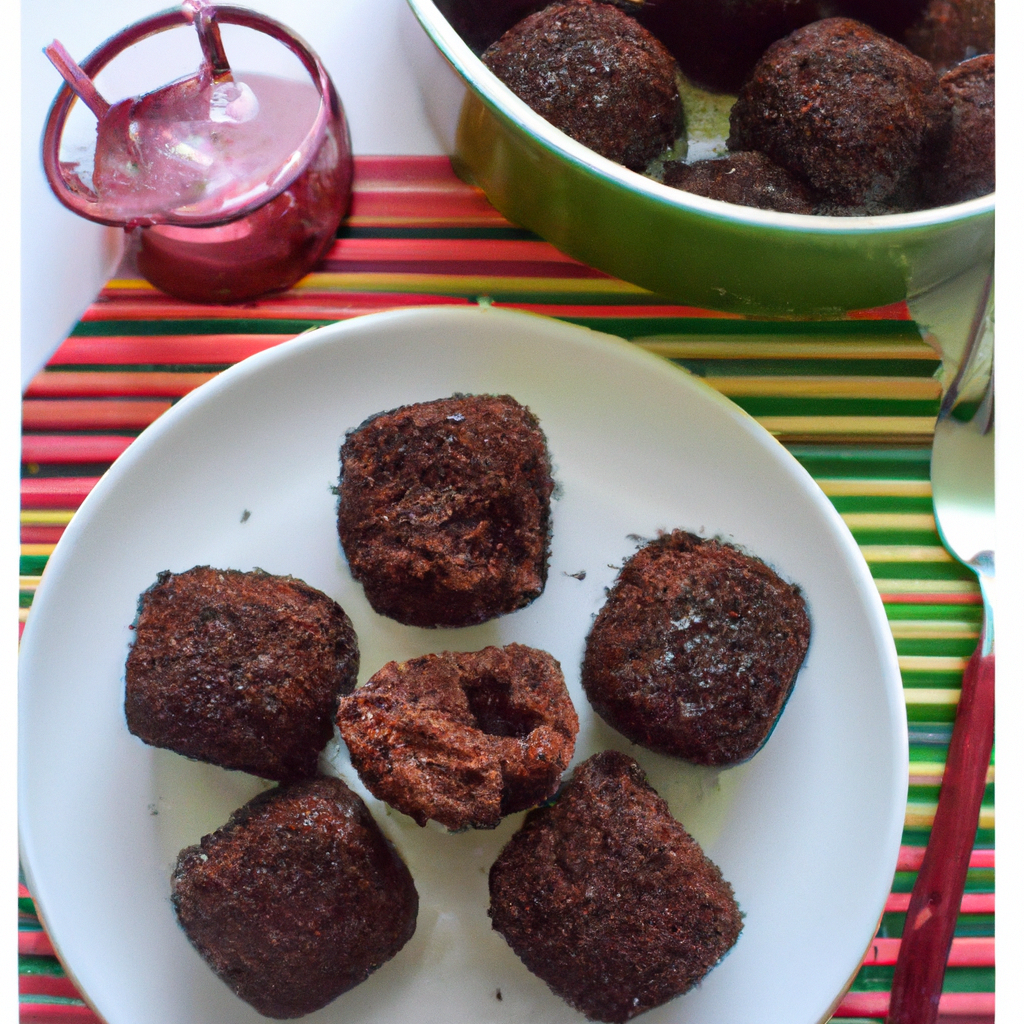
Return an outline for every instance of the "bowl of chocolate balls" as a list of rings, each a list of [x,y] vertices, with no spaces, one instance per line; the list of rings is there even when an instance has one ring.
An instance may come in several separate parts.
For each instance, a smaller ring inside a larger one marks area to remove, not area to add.
[[[514,223],[535,232],[578,260],[678,302],[756,317],[828,317],[914,298],[942,286],[992,257],[994,233],[994,0],[553,0],[408,0],[431,41],[432,67],[420,73],[428,106],[462,101],[448,147],[454,167]],[[450,74],[438,52],[459,75],[464,95],[439,80]]]

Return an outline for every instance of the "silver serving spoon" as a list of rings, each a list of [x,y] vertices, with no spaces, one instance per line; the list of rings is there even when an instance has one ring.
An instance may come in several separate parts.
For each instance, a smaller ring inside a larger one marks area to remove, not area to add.
[[[992,605],[995,575],[994,393],[990,326],[991,274],[985,282],[959,369],[945,393],[936,425],[931,462],[932,495],[936,522],[945,548],[977,574],[982,593],[984,617],[979,645],[966,668],[931,835],[911,897],[893,980],[888,1024],[934,1024],[983,797],[994,735],[994,686],[995,664]]]

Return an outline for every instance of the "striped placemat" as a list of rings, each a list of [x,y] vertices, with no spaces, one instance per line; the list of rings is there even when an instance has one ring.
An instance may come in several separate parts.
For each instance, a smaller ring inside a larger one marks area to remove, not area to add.
[[[359,157],[352,210],[326,260],[291,291],[241,306],[197,306],[164,296],[127,270],[111,280],[25,394],[23,428],[21,619],[26,619],[46,560],[75,511],[108,466],[144,428],[182,396],[234,362],[324,323],[401,306],[484,302],[541,313],[624,337],[697,373],[755,417],[803,463],[841,513],[861,547],[888,612],[903,675],[911,744],[910,788],[898,868],[876,939],[835,1017],[847,1021],[884,1019],[903,919],[933,817],[963,669],[977,641],[981,611],[974,579],[940,545],[931,510],[928,449],[939,399],[938,360],[901,306],[852,314],[840,322],[755,321],[674,304],[573,261],[533,235],[507,223],[475,189],[457,180],[444,158]],[[991,773],[939,1011],[946,1024],[991,1024],[994,1018],[994,811]],[[63,974],[23,885],[19,892],[21,1024],[98,1020]]]

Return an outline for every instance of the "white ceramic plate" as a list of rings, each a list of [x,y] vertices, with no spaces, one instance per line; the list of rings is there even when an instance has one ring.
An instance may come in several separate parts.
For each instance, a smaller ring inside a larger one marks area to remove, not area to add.
[[[361,682],[388,660],[517,641],[548,650],[560,660],[582,721],[575,761],[610,746],[629,751],[733,885],[746,922],[737,946],[698,989],[645,1015],[645,1024],[813,1024],[828,1015],[870,941],[891,883],[904,815],[907,774],[906,719],[895,652],[877,593],[850,533],[802,467],[749,417],[696,379],[618,339],[533,316],[492,309],[446,308],[385,313],[326,327],[244,361],[184,399],[139,438],[93,490],[53,554],[32,611],[22,646],[21,801],[23,856],[31,888],[64,962],[107,1024],[239,1024],[263,1020],[208,971],[178,927],[169,901],[169,876],[178,851],[218,826],[265,783],[145,746],[128,733],[123,716],[123,667],[139,594],[163,571],[203,564],[296,575],[338,599],[354,621],[362,652]],[[550,577],[544,594],[528,608],[491,623],[463,630],[433,631],[404,627],[374,614],[347,570],[335,532],[335,485],[343,433],[378,411],[455,392],[510,393],[536,411],[547,435],[557,478]],[[763,750],[746,765],[721,771],[694,768],[632,746],[593,715],[578,683],[585,636],[621,561],[645,538],[675,527],[726,538],[758,554],[806,592],[812,621],[811,650],[780,724]],[[366,982],[309,1018],[311,1022],[446,1024],[582,1021],[521,965],[487,920],[486,871],[523,816],[511,816],[496,831],[452,835],[410,820],[368,797],[372,811],[413,872],[421,899],[417,931],[407,947]],[[332,744],[325,758],[365,796],[341,749]]]

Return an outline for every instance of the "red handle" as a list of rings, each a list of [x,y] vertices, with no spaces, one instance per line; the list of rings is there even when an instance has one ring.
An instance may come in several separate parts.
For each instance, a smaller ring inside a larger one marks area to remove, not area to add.
[[[937,811],[925,855],[912,893],[894,975],[887,1024],[935,1024],[942,985],[976,832],[994,736],[994,654],[982,656],[980,642],[966,669],[940,791]]]

